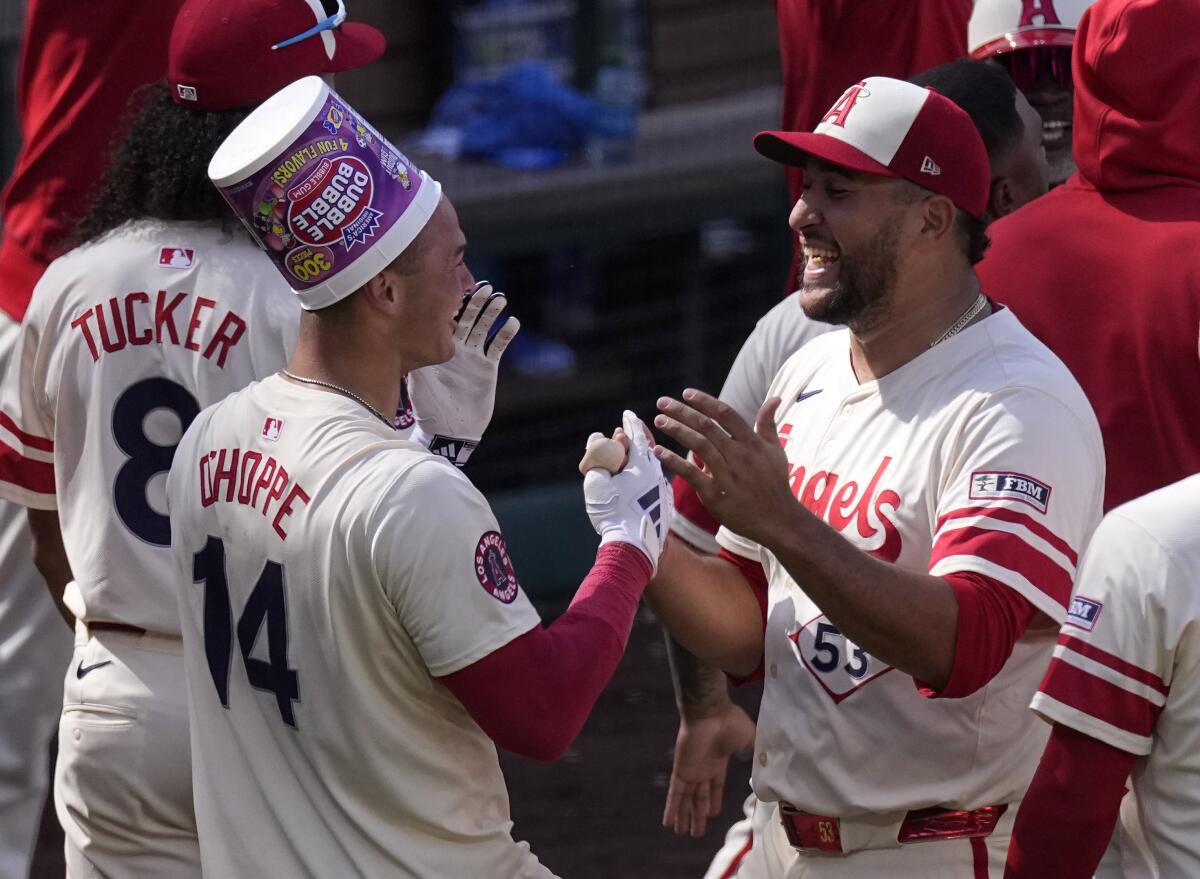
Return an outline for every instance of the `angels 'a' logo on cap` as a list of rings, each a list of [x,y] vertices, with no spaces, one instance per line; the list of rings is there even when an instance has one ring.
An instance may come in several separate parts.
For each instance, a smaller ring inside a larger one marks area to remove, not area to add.
[[[838,100],[822,119],[821,124],[828,122],[844,128],[848,116],[861,98],[870,97],[871,93],[864,81],[850,87]]]
[[[1040,21],[1035,23],[1042,26],[1062,24],[1055,9],[1053,0],[1022,0],[1022,11],[1019,26],[1026,27],[1035,24],[1034,17],[1040,17]]]

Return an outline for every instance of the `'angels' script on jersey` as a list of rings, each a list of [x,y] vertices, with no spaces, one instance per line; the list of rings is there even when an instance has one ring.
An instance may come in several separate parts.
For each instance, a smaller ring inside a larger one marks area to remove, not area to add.
[[[805,507],[840,532],[847,532],[852,523],[862,541],[855,541],[874,556],[893,563],[901,554],[902,543],[899,531],[885,510],[895,511],[902,502],[901,496],[892,489],[879,490],[879,486],[892,460],[891,456],[884,456],[864,489],[854,480],[843,481],[837,472],[822,470],[808,471],[804,465],[789,463],[789,482],[792,492]],[[782,441],[785,445],[793,425],[783,424],[779,432]],[[869,544],[883,530],[883,538],[875,547]]]
[[[220,501],[258,508],[259,497],[263,498],[260,511],[264,517],[269,516],[272,503],[277,502],[272,522],[275,531],[283,540],[287,538],[283,520],[294,513],[296,504],[306,504],[312,499],[299,483],[293,483],[286,468],[272,456],[264,456],[260,451],[233,449],[210,450],[199,459],[201,501],[202,507],[208,507]]]
[[[218,324],[210,313],[218,306],[215,300],[201,296],[191,296],[183,291],[172,295],[160,289],[154,299],[146,291],[136,291],[96,304],[71,321],[71,326],[82,334],[94,362],[99,360],[102,348],[105,353],[115,353],[128,346],[161,345],[167,343],[194,351],[223,369],[230,350],[239,343],[246,330],[246,321],[228,308]],[[210,337],[207,331],[215,322],[217,327]],[[190,307],[183,304],[191,298]],[[207,344],[200,344],[207,335]]]
[[[844,637],[841,631],[824,616],[819,616],[788,636],[794,652],[804,667],[810,671],[835,703],[839,703],[892,668],[872,656]]]

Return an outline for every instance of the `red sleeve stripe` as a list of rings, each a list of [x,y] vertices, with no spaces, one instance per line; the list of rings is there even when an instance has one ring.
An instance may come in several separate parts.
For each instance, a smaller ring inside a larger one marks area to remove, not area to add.
[[[47,452],[53,452],[54,445],[52,440],[30,434],[20,429],[7,412],[0,411],[0,426],[7,430],[22,443],[32,449]]]
[[[30,459],[21,455],[4,443],[0,443],[0,482],[7,483],[29,492],[51,496],[55,496],[55,485],[54,466],[49,463]]]
[[[935,531],[941,531],[947,520],[974,517],[991,518],[1023,526],[1056,549],[1069,559],[1072,565],[1078,565],[1078,553],[1065,541],[1040,522],[1018,510],[1002,507],[974,507],[949,511],[938,520]]]
[[[1058,644],[1111,669],[1129,678],[1153,689],[1165,696],[1169,694],[1169,685],[1165,684],[1161,678],[1153,673],[1126,661],[1083,640],[1065,633],[1059,635]]]
[[[1128,733],[1145,737],[1150,736],[1161,707],[1138,695],[1100,678],[1056,657],[1052,659],[1040,689],[1041,692],[1063,704]]]
[[[715,535],[720,525],[703,504],[699,497],[687,482],[680,477],[676,476],[672,483],[676,512],[677,516],[685,518],[692,527],[689,531],[695,530],[702,531],[710,535]]]
[[[1072,588],[1072,573],[1013,533],[969,526],[950,530],[940,534],[931,552],[929,566],[930,571],[943,558],[951,556],[973,556],[1000,567],[1017,573],[1064,608],[1068,605]]]

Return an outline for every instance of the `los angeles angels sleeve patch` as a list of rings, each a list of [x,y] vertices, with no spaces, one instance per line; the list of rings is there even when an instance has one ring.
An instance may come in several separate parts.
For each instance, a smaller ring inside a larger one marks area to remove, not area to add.
[[[977,471],[971,474],[969,497],[974,500],[1005,499],[1018,501],[1033,507],[1043,514],[1047,512],[1051,491],[1051,487],[1032,477],[1020,473],[985,471]]]
[[[508,554],[503,536],[498,531],[488,531],[483,534],[478,543],[475,552],[474,564],[477,577],[484,590],[504,604],[511,604],[517,597],[519,584]]]

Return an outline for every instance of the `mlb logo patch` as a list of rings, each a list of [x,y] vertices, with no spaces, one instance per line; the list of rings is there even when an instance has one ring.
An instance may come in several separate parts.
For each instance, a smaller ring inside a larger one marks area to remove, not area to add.
[[[1102,603],[1081,597],[1074,597],[1071,601],[1065,621],[1068,624],[1089,631],[1093,630],[1103,606]]]
[[[176,87],[179,98],[185,101],[194,102],[198,100],[198,95],[195,87],[186,85],[178,84]]]
[[[194,262],[194,249],[178,247],[165,247],[160,250],[158,262],[160,266],[183,269],[190,268]]]
[[[969,495],[970,499],[1005,499],[1019,501],[1033,507],[1043,514],[1047,512],[1051,491],[1051,487],[1031,477],[1019,473],[999,472],[976,472],[971,475],[971,481]]]
[[[283,423],[281,419],[272,417],[266,417],[261,434],[263,438],[272,441],[278,441],[282,429]]]

